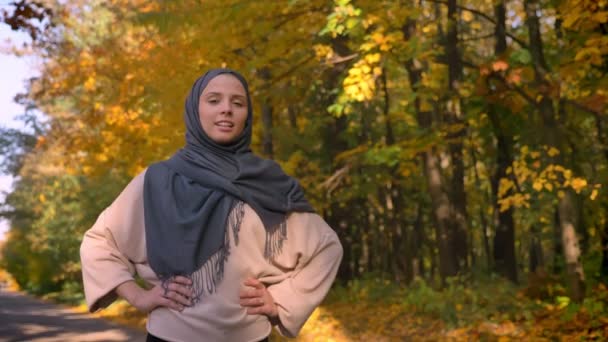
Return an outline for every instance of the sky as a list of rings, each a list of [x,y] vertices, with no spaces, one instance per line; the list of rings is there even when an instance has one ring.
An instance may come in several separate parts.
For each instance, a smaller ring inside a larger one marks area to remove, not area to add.
[[[25,80],[36,75],[36,70],[34,62],[32,58],[24,57],[18,57],[11,54],[9,47],[12,44],[21,44],[28,39],[27,34],[13,31],[5,24],[0,22],[0,126],[14,128],[23,128],[22,124],[14,118],[24,112],[23,107],[17,104],[13,100],[16,94],[21,93],[25,91]],[[8,175],[0,173],[0,203],[3,202],[6,192],[11,190],[12,178]],[[6,231],[8,230],[8,223],[4,220],[0,219],[0,241],[4,240]],[[7,5],[0,5],[1,9]]]

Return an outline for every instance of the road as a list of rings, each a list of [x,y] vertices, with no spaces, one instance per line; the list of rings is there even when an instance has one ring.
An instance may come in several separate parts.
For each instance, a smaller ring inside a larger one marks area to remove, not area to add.
[[[145,333],[118,325],[85,313],[78,313],[67,307],[47,303],[16,292],[11,292],[0,288],[0,342],[33,341],[39,342],[66,341],[82,342],[97,341],[145,341]]]

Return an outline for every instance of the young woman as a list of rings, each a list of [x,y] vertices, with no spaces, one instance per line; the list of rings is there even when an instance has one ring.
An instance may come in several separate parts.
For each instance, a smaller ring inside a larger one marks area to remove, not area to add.
[[[249,148],[252,132],[252,108],[247,83],[241,75],[229,69],[214,69],[196,80],[187,98],[185,111],[186,145],[169,159],[152,165],[133,179],[113,203],[101,213],[93,227],[86,232],[80,249],[86,301],[91,311],[106,307],[119,296],[147,314],[148,341],[258,341],[266,339],[274,325],[283,336],[294,337],[327,293],[335,277],[342,255],[342,248],[334,231],[313,211],[296,180],[286,175],[276,163],[254,155]],[[138,274],[149,286],[142,288],[133,279]]]

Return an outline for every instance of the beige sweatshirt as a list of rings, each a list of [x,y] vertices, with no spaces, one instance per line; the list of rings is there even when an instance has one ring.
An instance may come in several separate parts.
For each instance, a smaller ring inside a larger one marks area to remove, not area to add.
[[[280,322],[276,329],[284,336],[295,337],[315,308],[321,303],[335,278],[342,255],[342,247],[335,233],[320,216],[312,213],[291,213],[287,219],[288,234],[281,253],[270,261],[264,258],[265,230],[259,217],[249,206],[245,205],[245,212],[239,234],[239,242],[236,246],[232,230],[228,228],[231,244],[230,255],[225,265],[224,279],[220,282],[215,293],[205,296],[195,306],[186,308],[181,312],[162,307],[154,310],[148,315],[147,330],[153,335],[171,341],[259,341],[270,334],[271,324],[265,315],[248,315],[239,302],[239,292],[246,277],[254,277],[266,284],[278,307]],[[124,282],[133,280],[135,273],[152,285],[160,285],[159,280],[147,262],[145,238],[143,193],[144,171],[129,184],[112,204],[101,213],[96,222],[84,235],[80,250],[86,302],[91,312],[107,306],[117,298],[114,289]]]

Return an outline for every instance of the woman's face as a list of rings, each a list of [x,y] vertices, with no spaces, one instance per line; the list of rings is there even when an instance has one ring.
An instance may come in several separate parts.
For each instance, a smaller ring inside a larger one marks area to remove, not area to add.
[[[248,112],[247,94],[241,82],[235,77],[229,74],[221,74],[211,79],[203,91],[199,99],[199,116],[202,127],[205,133],[214,141],[219,144],[228,144],[234,141],[241,133],[245,128]]]

